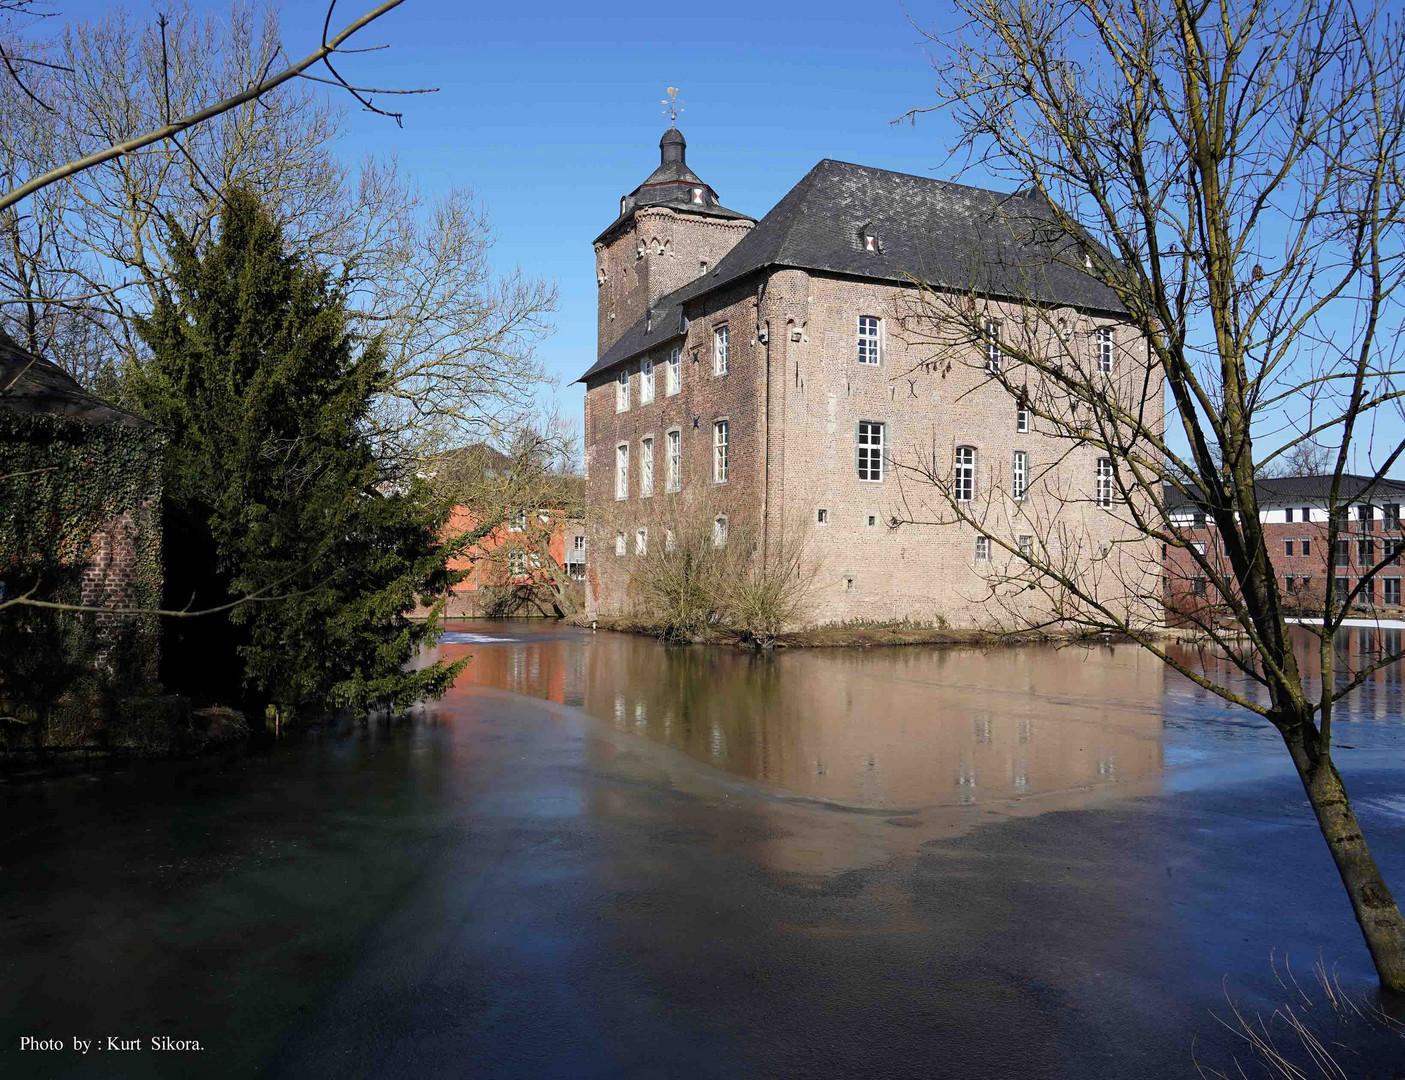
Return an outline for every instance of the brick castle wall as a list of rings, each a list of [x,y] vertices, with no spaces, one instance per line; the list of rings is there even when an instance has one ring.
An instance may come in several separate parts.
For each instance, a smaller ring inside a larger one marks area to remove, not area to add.
[[[705,261],[710,271],[755,223],[746,219],[723,219],[680,213],[665,207],[647,207],[637,212],[618,234],[595,246],[598,289],[598,357],[619,339],[645,312],[654,301],[700,276],[700,264]]]
[[[966,627],[989,622],[987,575],[992,566],[975,563],[975,529],[963,524],[912,524],[889,528],[894,517],[936,522],[950,516],[934,490],[888,466],[880,483],[857,478],[857,427],[860,419],[884,423],[888,455],[910,466],[927,456],[948,469],[957,444],[977,448],[977,495],[988,515],[985,531],[1014,542],[1024,533],[1051,543],[1064,532],[1079,537],[1088,557],[1110,560],[1099,577],[1105,596],[1113,596],[1130,580],[1141,593],[1157,595],[1161,568],[1155,544],[1136,535],[1123,514],[1093,507],[1097,451],[1035,431],[1016,433],[1014,400],[975,365],[956,364],[941,372],[929,364],[931,346],[904,341],[894,330],[894,311],[910,294],[898,287],[783,269],[768,275],[763,289],[744,285],[699,302],[685,339],[682,392],[665,396],[665,354],[655,356],[655,402],[640,404],[640,365],[630,364],[630,410],[617,413],[613,370],[587,385],[586,420],[591,540],[588,611],[599,614],[629,614],[627,586],[635,556],[635,531],[664,516],[657,504],[682,497],[726,509],[734,520],[765,520],[769,535],[800,528],[818,568],[809,601],[811,622],[911,618]],[[864,314],[883,317],[886,334],[882,364],[870,367],[857,362],[857,319]],[[665,492],[665,433],[676,426],[683,435],[683,491],[675,496]],[[723,417],[729,421],[730,475],[726,485],[712,483],[712,423]],[[1119,342],[1120,381],[1139,392],[1145,342]],[[1012,454],[1019,448],[1028,454],[1031,492],[1019,505],[1007,497]],[[730,328],[730,374],[712,375],[712,332],[722,323]],[[652,436],[655,449],[655,495],[639,496],[639,447]],[[629,496],[615,499],[615,446],[630,446]],[[1007,618],[1037,618],[1045,599],[1037,590],[1015,601]],[[1149,396],[1158,423],[1161,398],[1158,383]],[[626,555],[615,555],[619,532],[626,536]],[[1014,558],[992,551],[998,568]]]

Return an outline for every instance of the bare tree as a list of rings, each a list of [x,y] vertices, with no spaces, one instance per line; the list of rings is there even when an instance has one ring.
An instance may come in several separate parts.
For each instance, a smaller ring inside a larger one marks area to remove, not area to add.
[[[1309,625],[1321,654],[1320,686],[1304,681],[1265,541],[1254,478],[1313,442],[1330,448],[1327,551],[1334,550],[1345,500],[1384,477],[1405,449],[1380,423],[1401,415],[1399,282],[1405,270],[1405,184],[1399,166],[1405,129],[1405,59],[1398,18],[1383,4],[1301,0],[1286,5],[1129,0],[956,0],[965,26],[931,36],[941,104],[957,120],[970,161],[1021,191],[995,210],[1054,253],[1046,265],[1021,268],[1031,286],[1006,299],[1021,312],[1000,346],[1007,361],[992,377],[1026,408],[1036,429],[1067,454],[1092,454],[1108,464],[1105,476],[1052,493],[1050,514],[1026,545],[1013,536],[1007,512],[960,499],[944,456],[907,462],[910,520],[962,520],[985,532],[1003,555],[989,576],[993,596],[1038,592],[1041,611],[1020,616],[1124,633],[1202,687],[1272,722],[1293,759],[1384,986],[1405,991],[1405,923],[1369,850],[1332,757],[1333,708],[1396,654],[1384,655],[1337,679],[1331,642],[1350,606],[1391,558],[1363,569],[1346,598],[1328,592]],[[979,364],[988,344],[982,313],[992,297],[945,283],[923,289],[922,310],[907,312],[907,329],[931,342],[934,362]],[[1200,666],[1171,651],[1157,629],[1161,547],[1191,561],[1208,586],[1199,629],[1230,661],[1220,668]],[[1041,301],[1037,281],[1068,271],[1083,271],[1111,293],[1122,325],[1109,371],[1090,314]],[[1076,519],[1090,510],[1112,515],[1128,538],[1107,550],[1080,550]],[[1222,544],[1214,556],[1194,546],[1173,507],[1177,501],[1206,516]],[[1348,477],[1353,447],[1370,460],[1364,480]],[[1174,409],[1163,421],[1158,389],[1163,379]]]
[[[554,540],[564,539],[564,525],[584,517],[584,479],[573,471],[577,440],[573,425],[553,415],[539,415],[510,434],[503,450],[483,442],[445,452],[425,465],[437,489],[453,500],[457,508],[455,519],[463,532],[460,556],[470,560],[481,582],[500,587],[526,601],[544,600],[557,615],[576,614],[578,587],[565,568],[566,552],[559,560],[552,549]]]
[[[376,90],[350,85],[331,64],[331,58],[340,52],[354,51],[342,47],[357,33],[404,1],[386,0],[347,24],[341,31],[329,37],[336,0],[330,0],[321,43],[304,58],[275,71],[273,61],[250,77],[241,88],[221,98],[205,101],[189,112],[171,108],[170,96],[164,96],[162,122],[139,131],[81,130],[76,133],[94,144],[79,155],[13,185],[0,194],[0,211],[14,205],[37,191],[103,163],[135,153],[152,144],[177,140],[181,134],[258,98],[294,79],[307,76],[307,70],[320,63],[326,67],[332,84],[343,87],[367,109],[400,120],[400,115],[374,107],[370,95],[427,91]],[[0,56],[12,83],[39,107],[54,110],[21,74],[19,69],[31,65],[71,77],[81,90],[86,74],[81,67],[53,64],[7,41]],[[170,71],[164,54],[162,58],[163,82],[169,85]],[[12,4],[10,9],[22,14],[32,10],[28,5]],[[161,20],[163,43],[165,22]]]
[[[805,621],[820,563],[808,546],[803,511],[786,517],[763,543],[757,521],[729,500],[709,495],[667,493],[649,505],[642,519],[604,512],[599,524],[625,538],[627,555],[633,558],[627,590],[635,618],[666,640],[677,642],[700,641],[722,635],[758,652],[773,649],[784,633]]]
[[[299,77],[280,84],[170,138],[100,162],[0,212],[0,298],[0,322],[31,352],[52,357],[92,389],[120,396],[120,371],[141,359],[141,347],[130,333],[131,315],[149,310],[167,277],[167,222],[176,221],[196,240],[211,234],[231,187],[247,186],[278,210],[291,245],[328,268],[347,291],[350,309],[364,337],[379,336],[387,349],[387,384],[372,417],[382,454],[408,461],[517,427],[547,377],[534,352],[555,302],[555,287],[515,271],[500,274],[490,260],[495,238],[483,207],[466,188],[428,199],[406,178],[393,157],[349,167],[334,152],[344,113],[320,86]],[[160,126],[165,116],[195,111],[202,102],[235,98],[283,55],[274,10],[236,1],[225,17],[199,14],[180,2],[155,26],[141,24],[119,8],[95,23],[70,23],[50,51],[58,67],[39,69],[25,84],[0,78],[0,187],[79,156],[93,140],[115,140],[135,130]]]

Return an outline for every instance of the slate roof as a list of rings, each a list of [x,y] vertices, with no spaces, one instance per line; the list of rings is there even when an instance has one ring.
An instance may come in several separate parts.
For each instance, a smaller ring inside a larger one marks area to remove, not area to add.
[[[645,181],[622,199],[620,216],[596,238],[595,244],[604,242],[639,209],[648,206],[661,206],[684,210],[689,213],[726,219],[753,220],[750,216],[722,206],[716,192],[690,169],[686,162],[686,140],[676,127],[670,127],[660,139],[660,165]],[[693,202],[693,190],[698,187],[703,187],[703,203]]]
[[[94,424],[113,424],[149,428],[154,426],[148,421],[115,407],[87,392],[70,376],[56,365],[23,349],[6,335],[0,332],[0,409],[20,413],[38,413],[65,417]]]
[[[872,280],[906,282],[911,274],[935,285],[1013,299],[1041,301],[1112,313],[1123,310],[1112,291],[1076,266],[1073,243],[1053,226],[1053,210],[1040,196],[1010,195],[959,184],[827,159],[820,162],[706,275],[655,302],[650,330],[642,317],[577,381],[583,381],[682,332],[681,308],[689,301],[762,269],[787,267],[841,274]],[[864,231],[875,234],[877,251],[865,250]]]
[[[1303,501],[1311,505],[1324,506],[1329,498],[1333,477],[1329,475],[1306,475],[1271,478],[1256,481],[1255,490],[1257,500],[1261,506]],[[1394,498],[1405,502],[1405,483],[1387,478],[1373,481],[1373,477],[1354,474],[1343,474],[1339,491],[1339,502],[1354,501],[1361,498]],[[1199,505],[1168,483],[1164,488],[1164,499],[1167,509],[1172,510]]]

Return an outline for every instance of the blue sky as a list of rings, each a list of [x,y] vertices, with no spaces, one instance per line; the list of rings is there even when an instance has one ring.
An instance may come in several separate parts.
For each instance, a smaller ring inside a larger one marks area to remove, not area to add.
[[[922,34],[908,18],[939,33],[956,29],[947,0],[812,1],[803,7],[718,0],[641,5],[556,2],[480,5],[436,0],[409,0],[361,34],[357,45],[388,44],[388,50],[344,59],[343,73],[365,85],[438,88],[437,94],[387,99],[405,110],[404,129],[382,116],[349,112],[340,152],[353,162],[370,153],[393,153],[428,193],[462,184],[482,198],[499,233],[494,262],[554,281],[561,292],[554,331],[540,354],[560,384],[554,393],[566,415],[580,416],[583,390],[570,384],[594,361],[596,289],[591,241],[616,215],[619,197],[636,186],[658,163],[658,138],[667,126],[660,102],[668,85],[681,87],[689,163],[732,208],[761,217],[816,162],[828,156],[911,173],[953,178],[959,165],[949,154],[959,135],[943,113],[927,114],[914,125],[890,122],[910,108],[934,105],[933,78]],[[281,11],[285,45],[292,56],[302,56],[319,41],[326,8],[322,0],[288,0]],[[54,7],[69,17],[95,17],[109,7],[105,0],[56,0]],[[1366,443],[1394,447],[1402,424],[1393,415]],[[339,0],[338,26],[367,9],[374,0]],[[154,19],[160,6],[127,0],[136,17]],[[192,0],[195,6],[219,8],[224,0]],[[987,182],[979,172],[964,180]]]
[[[365,44],[388,42],[388,51],[348,59],[345,72],[374,86],[439,86],[438,94],[403,99],[405,129],[383,118],[357,113],[349,117],[343,152],[352,157],[391,150],[428,191],[457,184],[471,187],[486,204],[499,234],[495,261],[556,281],[561,294],[555,333],[540,353],[562,383],[561,405],[578,415],[583,391],[570,385],[594,360],[596,289],[591,241],[616,215],[619,200],[658,164],[658,139],[667,126],[660,102],[668,85],[680,86],[689,163],[731,207],[760,217],[819,159],[833,157],[904,171],[944,176],[950,133],[940,120],[924,119],[915,127],[889,123],[907,109],[932,103],[932,78],[920,36],[895,0],[867,4],[819,2],[800,8],[730,2],[615,5],[545,3],[480,5],[410,0],[365,33]],[[320,34],[324,6],[304,1],[283,8],[284,38],[290,53],[300,55]],[[935,18],[945,7],[934,4],[920,14]],[[367,6],[342,0],[348,12]]]

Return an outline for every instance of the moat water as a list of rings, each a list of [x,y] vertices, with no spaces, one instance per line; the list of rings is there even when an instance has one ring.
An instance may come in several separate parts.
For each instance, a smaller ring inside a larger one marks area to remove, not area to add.
[[[1372,995],[1371,967],[1322,841],[1275,732],[1128,645],[1087,648],[801,650],[761,657],[539,623],[454,623],[438,654],[472,659],[450,694],[400,722],[323,728],[217,761],[148,763],[90,776],[0,787],[10,828],[0,847],[0,1064],[14,1076],[1194,1077],[1196,1060],[1225,1069],[1238,1044],[1214,1018],[1230,1016],[1226,989],[1241,1007],[1268,1013],[1282,1003],[1281,958],[1303,975],[1320,959],[1352,994]],[[1338,759],[1387,880],[1405,894],[1405,728],[1399,667],[1377,671],[1337,715]],[[131,1050],[19,1052],[22,1037],[140,1040]],[[1354,630],[1335,643],[1338,665],[1355,670],[1393,642]],[[202,1050],[153,1050],[155,1037],[199,1042]]]

